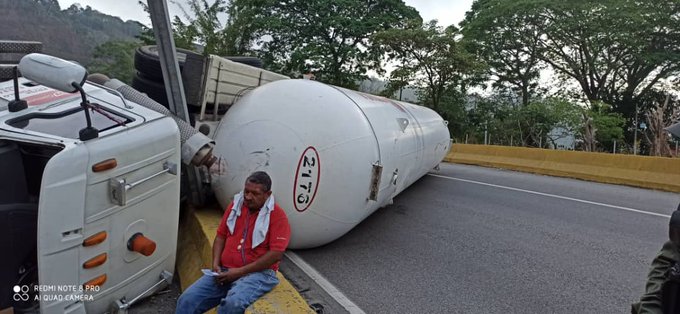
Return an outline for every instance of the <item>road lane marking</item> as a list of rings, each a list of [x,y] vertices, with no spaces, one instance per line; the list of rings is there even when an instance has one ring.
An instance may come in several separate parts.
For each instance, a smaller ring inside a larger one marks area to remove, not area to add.
[[[337,302],[351,314],[365,314],[365,312],[349,299],[338,289],[314,268],[303,260],[299,255],[291,251],[287,251],[283,254],[306,274]]]
[[[532,194],[572,201],[588,204],[612,208],[633,212],[638,213],[661,217],[670,218],[670,215],[668,215],[652,212],[635,209],[626,207],[602,203],[590,201],[574,198],[552,194],[522,189],[499,185],[476,181],[445,176],[434,174],[428,174],[432,176],[445,179],[465,182],[493,187]]]

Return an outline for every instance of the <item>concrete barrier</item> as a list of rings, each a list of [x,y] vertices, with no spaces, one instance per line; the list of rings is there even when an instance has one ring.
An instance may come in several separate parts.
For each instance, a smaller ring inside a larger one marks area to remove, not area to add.
[[[203,268],[211,268],[212,262],[212,244],[223,212],[218,208],[210,208],[200,209],[186,208],[183,213],[180,222],[177,259],[177,270],[179,277],[181,289],[185,290],[203,274],[199,271]],[[273,290],[263,296],[247,309],[245,313],[258,314],[281,313],[315,313],[297,291],[279,271],[277,275],[280,282]],[[212,313],[216,313],[213,308]]]
[[[484,145],[454,144],[444,161],[448,162],[486,166],[556,176],[567,177],[599,182],[626,185],[680,193],[680,159],[672,158],[627,155],[553,150],[530,148]]]

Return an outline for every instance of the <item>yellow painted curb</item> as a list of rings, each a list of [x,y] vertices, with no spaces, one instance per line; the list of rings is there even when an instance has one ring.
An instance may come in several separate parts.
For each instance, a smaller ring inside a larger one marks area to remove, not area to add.
[[[217,208],[210,208],[198,209],[186,208],[180,221],[177,258],[177,270],[179,277],[181,289],[185,290],[202,275],[199,269],[210,268],[212,263],[212,244],[223,212]],[[280,272],[276,274],[281,282],[271,291],[263,296],[247,309],[245,313],[258,314],[281,313],[314,313],[303,298]],[[213,308],[212,313],[216,313]]]
[[[486,166],[556,176],[567,177],[599,182],[626,185],[680,193],[680,159],[674,158],[622,155],[569,151],[560,151],[544,149],[482,145],[454,144],[444,161],[448,162]]]

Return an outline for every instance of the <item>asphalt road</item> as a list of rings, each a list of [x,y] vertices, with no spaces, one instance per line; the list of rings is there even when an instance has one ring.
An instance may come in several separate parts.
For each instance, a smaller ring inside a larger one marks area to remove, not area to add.
[[[642,293],[650,262],[667,237],[668,218],[654,214],[669,215],[680,202],[680,195],[641,189],[462,165],[443,164],[437,176],[427,175],[401,194],[392,205],[377,211],[358,226],[340,239],[321,248],[294,251],[367,313],[628,313],[630,304]]]

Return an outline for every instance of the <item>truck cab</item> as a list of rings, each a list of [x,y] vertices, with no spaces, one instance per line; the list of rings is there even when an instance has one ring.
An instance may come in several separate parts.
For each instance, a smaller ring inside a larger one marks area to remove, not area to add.
[[[13,308],[15,313],[95,313],[124,311],[137,300],[162,288],[173,280],[179,216],[179,199],[180,135],[176,123],[169,117],[126,100],[115,91],[89,82],[82,84],[82,94],[64,92],[24,78],[0,83],[0,227],[2,251],[8,256],[0,261],[0,309]],[[78,133],[89,123],[98,130],[98,136],[82,140]],[[9,110],[16,95],[27,102],[27,108]],[[89,106],[81,105],[88,100]]]

